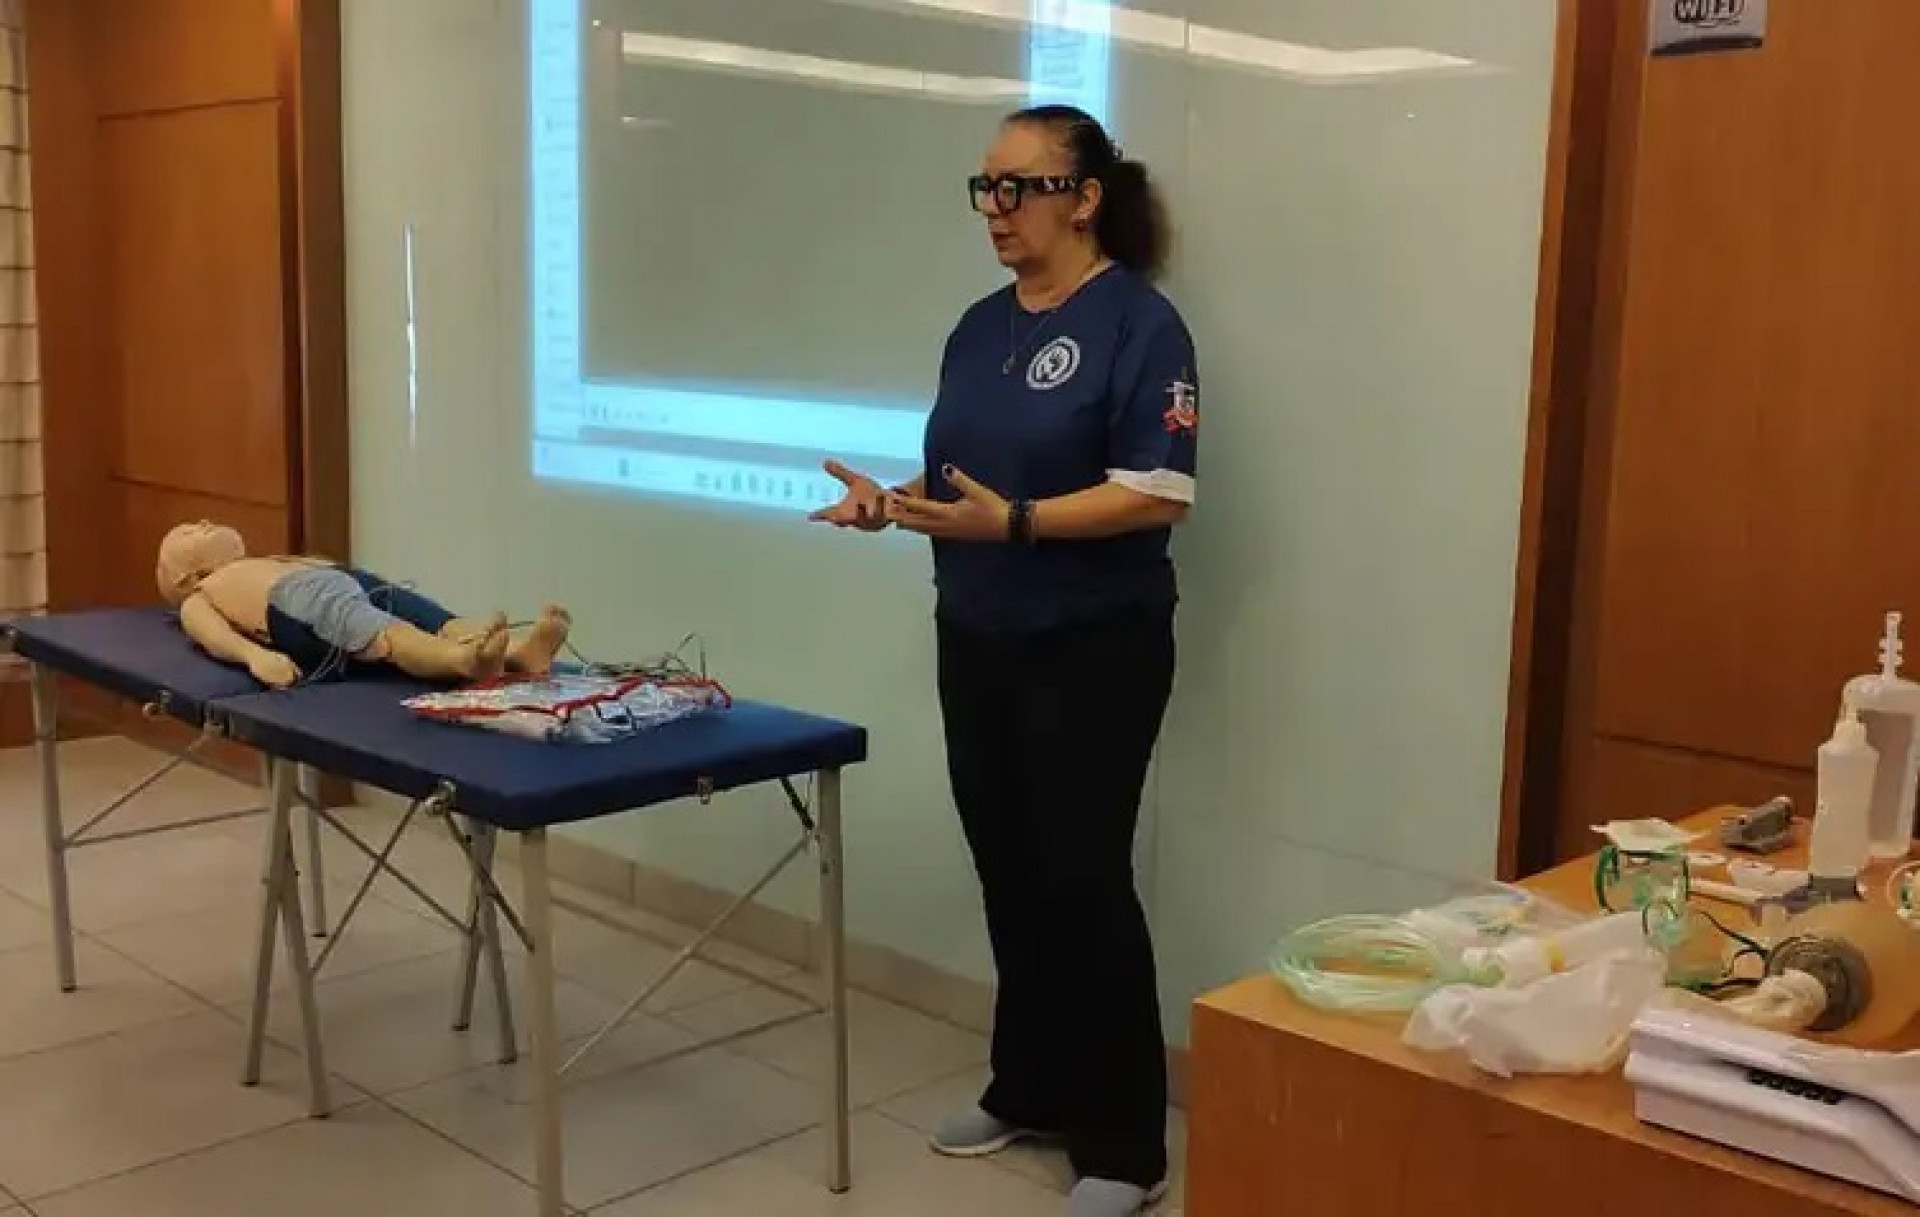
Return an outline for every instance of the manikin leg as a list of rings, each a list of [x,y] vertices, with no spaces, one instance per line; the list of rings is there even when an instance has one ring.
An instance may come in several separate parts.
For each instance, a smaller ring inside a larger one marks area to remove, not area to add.
[[[505,671],[533,675],[546,675],[567,642],[572,622],[567,610],[555,605],[548,605],[520,637],[508,644],[504,657]],[[493,627],[492,623],[466,618],[453,618],[437,631],[440,638],[463,646],[486,636]]]
[[[411,625],[400,623],[390,626],[360,658],[372,662],[389,662],[410,675],[425,679],[482,679],[499,674],[509,640],[503,619],[496,619],[478,634],[462,642],[446,636],[431,635]]]

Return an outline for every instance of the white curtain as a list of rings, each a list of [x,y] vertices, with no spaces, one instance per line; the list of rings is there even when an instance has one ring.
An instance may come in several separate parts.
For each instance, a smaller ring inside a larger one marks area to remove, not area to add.
[[[44,611],[46,599],[46,566],[37,321],[33,255],[28,126],[28,103],[23,0],[0,0],[0,619]],[[0,678],[17,680],[20,667],[8,656]]]

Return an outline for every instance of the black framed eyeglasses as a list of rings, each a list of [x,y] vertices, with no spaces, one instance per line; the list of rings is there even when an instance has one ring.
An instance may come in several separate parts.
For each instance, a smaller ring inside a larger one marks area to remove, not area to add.
[[[1079,175],[1026,175],[1012,174],[992,176],[982,174],[968,178],[969,199],[973,210],[985,214],[988,210],[988,201],[992,200],[1000,214],[1010,214],[1018,209],[1025,197],[1061,195],[1078,192],[1084,181]]]

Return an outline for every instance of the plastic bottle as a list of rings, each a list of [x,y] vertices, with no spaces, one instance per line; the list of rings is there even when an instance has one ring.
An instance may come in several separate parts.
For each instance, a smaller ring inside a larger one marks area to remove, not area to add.
[[[1471,949],[1463,953],[1467,971],[1486,977],[1485,982],[1503,987],[1518,987],[1538,979],[1584,965],[1609,953],[1648,946],[1647,919],[1641,912],[1625,912],[1590,920],[1550,935],[1520,938],[1495,947]]]
[[[1858,878],[1873,852],[1869,821],[1880,758],[1854,708],[1844,707],[1830,739],[1817,750],[1817,806],[1811,840],[1808,874],[1815,897],[1857,899]]]
[[[1902,660],[1901,613],[1888,612],[1880,649],[1881,671],[1849,680],[1843,692],[1843,703],[1857,712],[1866,729],[1868,742],[1883,760],[1876,777],[1868,818],[1872,857],[1880,859],[1905,858],[1912,847],[1915,825],[1916,784],[1920,776],[1920,685],[1898,675]]]

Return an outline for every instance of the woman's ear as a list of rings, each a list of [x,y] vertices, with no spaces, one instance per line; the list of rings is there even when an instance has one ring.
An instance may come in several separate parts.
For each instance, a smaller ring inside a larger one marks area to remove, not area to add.
[[[1097,180],[1087,180],[1082,186],[1073,217],[1074,226],[1079,230],[1091,229],[1104,196],[1104,185]]]

